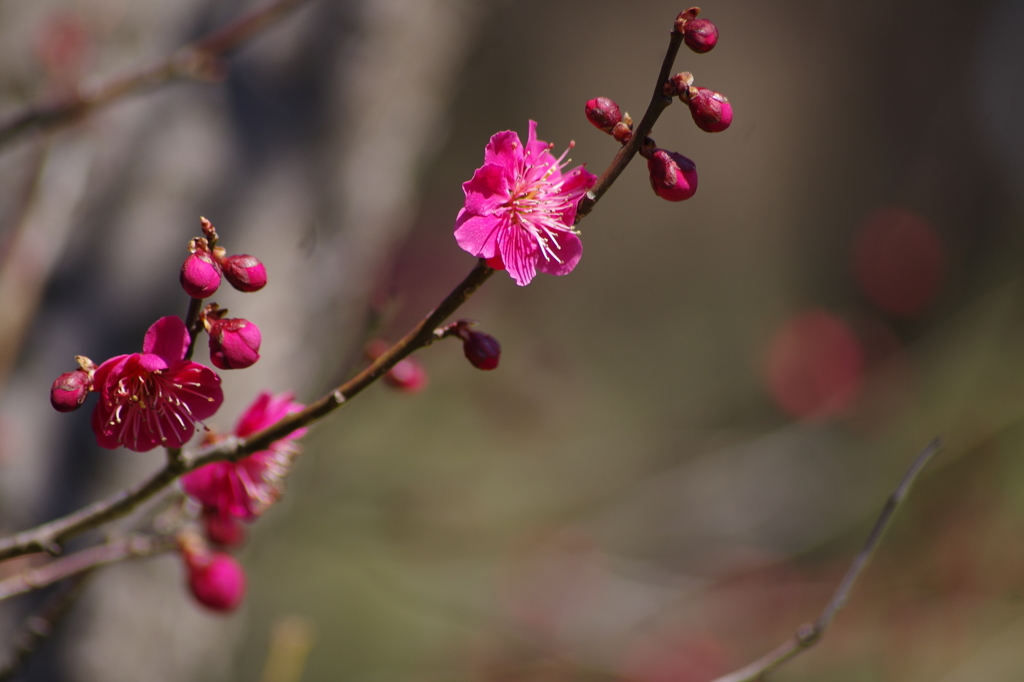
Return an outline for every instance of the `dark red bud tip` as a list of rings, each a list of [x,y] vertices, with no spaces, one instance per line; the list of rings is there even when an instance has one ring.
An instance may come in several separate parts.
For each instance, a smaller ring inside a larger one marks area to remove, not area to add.
[[[232,556],[219,552],[215,552],[204,556],[192,556],[186,558],[189,587],[197,601],[211,610],[222,612],[230,612],[237,608],[243,600],[246,588],[245,574],[239,563]]]
[[[594,126],[607,133],[611,133],[613,128],[622,120],[622,115],[619,106],[611,99],[604,97],[597,97],[586,102],[586,117]]]
[[[687,102],[693,119],[698,127],[707,132],[722,132],[730,126],[733,118],[733,112],[732,107],[725,96],[715,91],[706,88],[696,87],[689,90]]]
[[[91,388],[92,380],[88,373],[82,370],[77,370],[63,374],[54,381],[51,387],[50,396],[51,405],[59,412],[71,412],[81,407]]]
[[[233,255],[222,260],[221,265],[225,276],[229,282],[235,289],[245,292],[254,292],[259,290],[267,284],[267,277],[265,266],[255,257],[248,255]]]
[[[180,283],[187,294],[193,298],[204,299],[213,295],[217,290],[221,281],[220,271],[208,252],[203,250],[198,250],[189,254],[182,266],[180,274]]]
[[[485,333],[469,330],[464,339],[464,355],[474,367],[483,370],[493,370],[498,366],[501,352],[501,346],[497,339],[490,335]]]
[[[209,327],[209,344],[211,361],[217,367],[224,370],[245,368],[254,364],[259,358],[259,350],[261,342],[261,333],[256,325],[242,318],[212,320]]]
[[[658,196],[670,201],[682,201],[690,198],[695,194],[697,187],[697,175],[695,165],[691,160],[681,154],[660,149],[655,149],[648,159],[648,166],[652,188]]]
[[[710,20],[697,18],[687,21],[683,28],[684,43],[693,51],[697,53],[705,53],[714,48],[717,43],[719,34],[716,26]]]

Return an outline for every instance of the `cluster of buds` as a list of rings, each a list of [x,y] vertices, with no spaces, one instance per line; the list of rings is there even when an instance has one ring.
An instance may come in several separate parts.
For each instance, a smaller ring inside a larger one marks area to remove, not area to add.
[[[647,162],[651,185],[657,196],[670,201],[682,201],[694,196],[698,181],[695,162],[680,153],[658,148],[651,137],[645,137],[638,149]],[[730,126],[733,116],[732,107],[725,96],[707,88],[695,87],[693,74],[683,72],[671,77],[663,84],[662,91],[667,103],[676,97],[686,104],[696,125],[705,132],[721,132]],[[586,103],[586,117],[595,127],[611,135],[624,146],[633,138],[632,121],[627,114],[623,115],[618,104],[607,97],[596,97]],[[703,54],[714,48],[718,40],[718,29],[710,20],[697,18],[700,8],[694,7],[679,14],[672,29],[692,51]]]
[[[217,246],[218,239],[215,228],[206,218],[199,218],[204,236],[193,238],[189,244],[189,254],[182,266],[180,274],[180,281],[183,288],[190,297],[198,299],[210,298],[218,289],[223,275],[235,289],[244,292],[254,292],[263,288],[267,281],[266,269],[256,257],[244,254],[228,256],[224,248]]]

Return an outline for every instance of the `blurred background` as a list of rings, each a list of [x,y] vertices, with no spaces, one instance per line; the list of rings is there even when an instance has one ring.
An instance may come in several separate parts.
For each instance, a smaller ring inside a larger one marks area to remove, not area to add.
[[[389,680],[702,682],[749,663],[818,616],[905,467],[934,436],[946,445],[915,488],[847,607],[819,645],[771,676],[778,681],[1020,680],[1024,673],[1024,229],[1024,2],[871,2],[717,0],[702,7],[721,32],[718,48],[704,56],[682,51],[676,67],[730,98],[736,117],[728,132],[703,134],[678,102],[664,114],[652,137],[697,162],[701,189],[689,202],[671,205],[652,194],[643,161],[632,164],[581,227],[586,255],[570,277],[540,277],[523,289],[500,273],[459,313],[502,341],[501,366],[488,374],[470,367],[455,341],[420,352],[431,384],[414,396],[376,386],[309,434],[283,501],[263,515],[239,556],[250,578],[246,604],[229,618],[202,612],[185,591],[180,557],[167,556],[105,569],[24,673],[31,680]],[[82,353],[97,360],[136,350],[153,319],[187,309],[176,275],[202,214],[218,227],[224,247],[263,259],[271,282],[260,294],[218,293],[216,300],[263,329],[262,360],[224,378],[229,399],[210,425],[226,431],[257,390],[293,390],[310,402],[353,370],[371,308],[386,312],[383,336],[395,339],[432,307],[475,263],[452,240],[453,221],[490,134],[539,121],[539,135],[599,175],[618,147],[583,118],[585,100],[607,95],[639,119],[646,107],[679,4],[593,0],[311,0],[229,58],[223,83],[178,83],[122,101],[54,134],[32,134],[0,150],[0,525],[9,533],[74,509],[157,470],[163,455],[97,450],[87,411],[57,416],[47,403],[47,386]],[[36,101],[146,63],[260,5],[241,1],[40,0],[0,6],[0,121]],[[10,633],[34,604],[29,599],[0,608],[0,628]]]

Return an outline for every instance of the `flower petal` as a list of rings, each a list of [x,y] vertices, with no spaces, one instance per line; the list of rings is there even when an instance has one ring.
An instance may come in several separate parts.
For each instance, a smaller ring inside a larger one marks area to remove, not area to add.
[[[461,248],[474,256],[484,258],[493,258],[496,253],[496,240],[502,232],[507,231],[504,227],[504,221],[495,216],[477,216],[460,214],[459,219],[462,223],[457,225],[455,235],[456,241]]]
[[[555,234],[555,251],[561,263],[553,259],[547,260],[539,258],[536,265],[538,271],[553,275],[565,275],[572,271],[578,263],[582,254],[582,244],[577,235],[569,232],[563,232]]]
[[[520,228],[512,228],[500,232],[497,238],[498,248],[507,271],[519,286],[526,286],[536,275],[538,256],[538,250],[530,235]]]
[[[183,321],[178,316],[166,316],[156,321],[148,330],[144,338],[143,353],[150,353],[160,356],[169,364],[179,361],[185,356],[190,342],[190,338]]]

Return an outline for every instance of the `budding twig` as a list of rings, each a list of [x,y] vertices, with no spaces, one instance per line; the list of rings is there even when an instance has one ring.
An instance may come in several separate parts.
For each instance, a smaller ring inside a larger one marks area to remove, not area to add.
[[[328,393],[299,412],[292,414],[244,440],[232,437],[193,453],[181,453],[181,458],[170,461],[147,480],[63,517],[5,538],[0,538],[0,560],[37,552],[60,553],[60,542],[85,531],[126,515],[165,488],[182,474],[209,463],[226,460],[236,460],[269,447],[272,443],[285,437],[297,429],[315,422],[347,403],[351,398],[376,381],[402,359],[435,341],[434,331],[479,289],[494,272],[482,258],[460,284],[428,315],[416,325],[400,340],[354,377]]]
[[[919,473],[941,447],[941,440],[937,438],[932,441],[918,454],[885,504],[865,543],[854,559],[832,597],[816,621],[800,626],[793,636],[775,649],[756,661],[738,670],[713,680],[713,682],[754,682],[812,646],[819,640],[838,612],[846,604],[855,583],[877,548],[895,512]]]
[[[159,62],[91,87],[80,87],[69,97],[56,101],[38,102],[0,123],[0,149],[31,130],[48,130],[67,124],[96,109],[105,106],[130,94],[153,88],[180,79],[209,80],[218,76],[220,69],[219,58],[277,22],[291,10],[306,0],[278,0],[248,14],[192,43],[180,48]]]
[[[577,223],[590,212],[603,195],[611,186],[637,153],[660,116],[672,102],[672,97],[666,96],[663,89],[671,74],[675,60],[683,40],[683,34],[673,30],[670,40],[650,103],[640,123],[634,130],[629,142],[620,149],[610,164],[602,174],[595,185],[579,203],[576,216]]]

